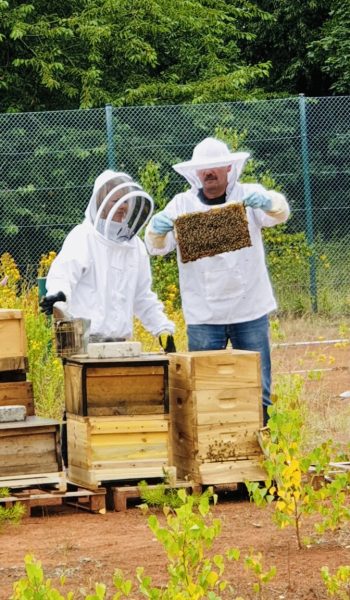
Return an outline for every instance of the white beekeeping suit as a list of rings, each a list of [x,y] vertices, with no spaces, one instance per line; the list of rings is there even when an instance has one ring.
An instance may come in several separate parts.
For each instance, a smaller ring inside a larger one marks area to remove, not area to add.
[[[149,259],[143,242],[137,235],[151,216],[153,209],[153,201],[131,177],[123,173],[106,170],[96,179],[92,195],[85,213],[86,219],[69,233],[59,254],[52,263],[47,279],[47,299],[61,292],[66,296],[66,302],[56,304],[72,317],[89,319],[91,323],[90,335],[102,339],[128,339],[132,337],[134,315],[138,317],[149,331],[156,336],[163,332],[174,333],[174,324],[164,315],[163,306],[151,288],[151,275]]]

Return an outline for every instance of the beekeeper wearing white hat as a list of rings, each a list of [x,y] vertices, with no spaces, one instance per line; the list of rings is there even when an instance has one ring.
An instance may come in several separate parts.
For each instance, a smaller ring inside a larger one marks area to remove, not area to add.
[[[231,152],[225,143],[217,139],[209,137],[200,142],[194,149],[191,160],[173,165],[174,169],[187,180],[191,187],[188,191],[176,195],[162,211],[152,217],[146,229],[145,243],[151,255],[164,255],[175,249],[177,244],[173,229],[175,220],[182,214],[208,210],[217,205],[231,203],[241,203],[245,204],[252,247],[202,258],[191,262],[182,263],[179,249],[177,252],[182,303],[187,329],[189,350],[224,349],[230,339],[234,348],[261,352],[264,422],[267,422],[267,407],[270,403],[271,370],[268,314],[277,308],[267,270],[261,231],[262,227],[270,227],[286,221],[289,215],[289,208],[285,197],[280,193],[266,189],[260,184],[239,182],[239,177],[249,156],[246,152]]]
[[[47,294],[41,301],[41,309],[47,314],[52,314],[54,304],[73,318],[83,318],[91,321],[90,332],[92,341],[110,341],[128,339],[132,338],[134,314],[138,317],[146,328],[156,337],[167,332],[170,338],[174,330],[174,324],[166,317],[161,303],[151,288],[151,275],[149,258],[144,244],[138,235],[153,213],[153,200],[128,174],[106,170],[96,179],[92,195],[85,213],[85,220],[69,233],[60,252],[52,263],[46,282]]]

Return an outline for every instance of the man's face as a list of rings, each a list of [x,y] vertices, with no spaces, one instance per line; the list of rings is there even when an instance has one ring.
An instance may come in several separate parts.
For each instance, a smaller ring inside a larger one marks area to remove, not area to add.
[[[204,194],[208,198],[215,198],[220,196],[225,193],[227,185],[227,176],[231,166],[224,166],[224,167],[208,168],[197,171],[197,175],[202,185]]]

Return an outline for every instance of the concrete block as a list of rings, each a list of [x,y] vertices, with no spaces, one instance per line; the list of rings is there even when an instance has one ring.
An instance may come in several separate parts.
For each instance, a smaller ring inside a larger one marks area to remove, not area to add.
[[[26,406],[20,405],[7,405],[5,406],[0,406],[0,423],[12,422],[17,421],[24,421],[26,418]]]
[[[140,342],[134,341],[127,341],[123,342],[109,342],[89,343],[87,347],[88,358],[110,358],[131,357],[140,356],[142,350],[142,346]]]

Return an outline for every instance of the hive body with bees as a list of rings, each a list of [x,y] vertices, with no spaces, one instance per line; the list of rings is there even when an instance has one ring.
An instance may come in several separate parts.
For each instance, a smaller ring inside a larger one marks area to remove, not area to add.
[[[169,385],[171,445],[174,465],[180,478],[188,478],[197,483],[212,485],[264,480],[266,476],[261,466],[262,453],[257,438],[257,433],[262,426],[262,411],[260,371],[260,356],[258,352],[235,350],[188,352],[170,354]]]
[[[177,239],[181,255],[181,259],[183,263],[193,261],[204,257],[213,256],[222,253],[232,251],[251,246],[251,242],[245,208],[242,204],[229,204],[222,207],[218,207],[205,211],[190,213],[182,215],[176,219],[175,224]]]

